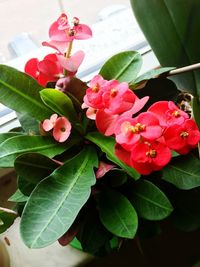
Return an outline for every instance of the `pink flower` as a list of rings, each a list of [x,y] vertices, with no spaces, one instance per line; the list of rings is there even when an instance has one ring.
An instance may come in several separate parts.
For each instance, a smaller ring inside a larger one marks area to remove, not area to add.
[[[115,128],[116,142],[120,144],[124,147],[129,150],[132,148],[132,145],[139,141],[142,138],[150,140],[154,140],[158,138],[162,135],[162,131],[163,131],[160,125],[159,124],[159,120],[154,115],[149,112],[144,112],[140,114],[135,118],[131,118],[123,117],[117,121],[117,124]]]
[[[98,179],[102,177],[108,172],[116,166],[114,165],[105,163],[105,162],[100,161],[98,169],[96,172],[96,178]]]
[[[84,102],[87,107],[91,107],[95,109],[100,109],[104,107],[104,103],[102,101],[102,96],[105,91],[106,89],[107,91],[107,85],[108,81],[103,79],[103,77],[99,75],[97,75],[90,81],[89,86],[90,87],[86,90],[86,94],[84,97]]]
[[[131,109],[133,105],[136,100],[137,96],[129,89],[128,84],[129,83],[124,82],[120,83],[116,80],[113,80],[109,82],[107,86],[108,88],[104,93],[102,97],[102,100],[104,104],[104,111],[107,113],[115,115],[116,114],[120,115],[120,114],[125,112]]]
[[[63,117],[59,117],[56,121],[56,122],[53,129],[53,136],[56,141],[61,142],[65,142],[68,138],[71,132],[71,123],[69,122],[67,118]]]
[[[57,114],[53,114],[50,118],[51,119],[46,119],[42,124],[43,129],[47,132],[52,130],[53,128],[53,136],[56,141],[61,142],[65,142],[68,138],[71,132],[71,124],[68,120],[68,119],[64,117],[59,117],[59,119]]]
[[[41,61],[40,62],[37,58],[33,58],[28,61],[25,66],[25,72],[38,81],[38,83],[42,85],[42,86],[46,86],[47,83],[51,81],[55,81],[59,79],[63,74],[63,69],[58,61],[56,54],[50,54],[46,56],[45,56],[43,60]]]
[[[181,110],[171,101],[160,101],[155,103],[147,110],[153,113],[157,116],[159,120],[161,125],[165,127],[166,126],[174,124],[182,124],[185,120],[189,118],[188,114]]]
[[[180,154],[187,154],[191,149],[195,148],[200,140],[200,133],[198,128],[194,120],[192,119],[186,119],[185,122],[180,125],[177,124],[171,125],[164,131],[164,135],[165,141],[167,145],[170,149],[174,150]]]
[[[74,40],[75,39],[80,40],[87,39],[91,37],[92,37],[92,32],[89,26],[82,24],[79,23],[79,19],[75,17],[73,19],[73,27],[70,27],[70,24],[68,23],[68,19],[66,14],[63,13],[58,19],[58,20],[54,22],[51,26],[49,30],[49,36],[51,40],[51,41],[66,42],[70,42]]]

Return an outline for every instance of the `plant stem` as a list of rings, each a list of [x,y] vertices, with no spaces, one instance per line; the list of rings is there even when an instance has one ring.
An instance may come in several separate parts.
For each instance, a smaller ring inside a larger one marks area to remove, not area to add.
[[[187,66],[172,70],[167,73],[167,76],[171,76],[180,74],[194,70],[199,69],[200,67],[200,63],[195,63],[197,64],[194,64]]]

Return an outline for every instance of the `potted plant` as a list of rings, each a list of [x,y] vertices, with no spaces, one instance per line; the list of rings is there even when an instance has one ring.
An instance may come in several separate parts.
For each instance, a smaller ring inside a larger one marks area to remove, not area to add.
[[[21,218],[20,232],[23,242],[30,248],[43,248],[57,241],[64,246],[69,244],[97,256],[102,256],[120,247],[126,239],[138,238],[152,231],[161,220],[168,218],[183,229],[186,225],[194,229],[199,226],[198,206],[193,207],[193,199],[188,203],[192,189],[197,196],[200,184],[198,148],[200,133],[192,111],[193,95],[182,94],[168,76],[180,73],[185,70],[170,68],[160,68],[139,76],[142,60],[141,56],[136,51],[125,51],[110,58],[101,68],[99,73],[86,84],[75,76],[84,58],[84,51],[73,52],[73,43],[93,36],[90,27],[82,23],[75,16],[71,22],[66,14],[62,14],[50,27],[49,32],[50,41],[42,44],[51,47],[57,52],[47,55],[43,60],[31,59],[26,63],[25,73],[4,65],[0,65],[0,102],[17,111],[21,127],[0,135],[0,164],[2,168],[14,167],[18,177],[17,191],[9,200],[17,203],[15,211],[4,210],[0,217],[5,230],[12,223],[18,214]],[[193,209],[194,220],[190,221],[179,204],[184,202],[187,207]],[[6,228],[6,220],[12,214],[12,219]]]

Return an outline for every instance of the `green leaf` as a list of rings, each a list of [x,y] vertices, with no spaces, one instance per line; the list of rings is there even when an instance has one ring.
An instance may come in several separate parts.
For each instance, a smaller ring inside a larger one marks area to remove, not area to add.
[[[53,243],[67,231],[73,223],[79,212],[90,196],[91,190],[91,186],[95,184],[96,180],[93,169],[97,162],[97,157],[95,151],[92,147],[87,146],[82,152],[59,168],[55,170],[52,174],[39,183],[32,193],[23,212],[21,222],[21,236],[27,246],[31,248],[39,248],[47,246]]]
[[[148,96],[150,97],[149,100],[145,106],[145,108],[146,110],[149,106],[158,101],[166,100],[170,101],[169,100],[173,101],[180,92],[177,88],[174,82],[168,79],[164,78],[157,78],[155,79],[151,79],[146,83],[145,87],[140,89],[134,90],[134,93],[140,98],[145,97],[143,96]]]
[[[156,186],[152,183],[146,180],[140,180],[134,184],[133,193],[131,197],[131,201],[137,212],[139,216],[145,219],[150,220],[161,220],[165,218],[170,215],[173,210],[173,208],[170,202],[164,193]]]
[[[160,68],[151,70],[145,73],[138,77],[130,83],[130,85],[134,85],[140,83],[142,81],[148,80],[154,78],[155,78],[160,75],[163,74],[167,73],[172,70],[176,68],[172,67],[164,67],[162,68],[162,67]]]
[[[156,0],[131,0],[131,2],[135,15],[142,30],[151,47],[156,55],[159,61],[163,67],[172,66],[181,67],[200,62],[200,46],[199,39],[195,37],[198,36],[199,32],[200,18],[199,14],[200,10],[200,0],[195,0],[191,1],[185,0],[178,1],[172,0],[166,0],[162,1]],[[192,92],[195,94],[200,94],[200,70],[196,70],[172,77],[177,83],[179,88]]]
[[[17,202],[26,202],[28,200],[28,196],[24,195],[18,188],[17,191],[10,197],[8,201]]]
[[[17,213],[12,210],[0,207],[0,218],[3,223],[3,225],[1,222],[0,229],[0,233],[2,233],[8,229],[14,222],[14,221],[17,217],[18,216]]]
[[[89,133],[86,135],[86,139],[87,139],[99,146],[104,153],[106,153],[107,158],[119,166],[127,172],[130,176],[136,180],[140,178],[140,174],[134,169],[128,166],[116,157],[114,152],[115,142],[114,138],[104,136],[98,132],[91,132],[93,133]]]
[[[23,133],[17,132],[9,132],[5,133],[1,133],[0,136],[0,145],[5,141],[8,139],[9,139],[15,136],[19,136],[23,135]]]
[[[70,98],[65,94],[58,90],[52,89],[45,89],[39,92],[43,101],[46,105],[52,109],[55,113],[61,115],[59,116],[63,116],[67,117],[72,123],[75,120],[76,116],[76,114],[74,109],[73,104]]]
[[[132,238],[135,236],[137,229],[138,225],[138,221],[137,214],[134,209],[133,207],[126,197],[119,193],[119,192],[107,189],[101,193],[99,200],[99,212],[101,221],[104,226],[112,233],[117,236],[127,238]]]
[[[15,136],[4,141],[0,146],[0,167],[12,167],[14,166],[14,162],[17,156],[24,153],[31,152],[38,152],[49,157],[53,157],[56,155],[60,154],[65,151],[68,147],[72,145],[71,142],[74,143],[70,139],[66,142],[64,144],[60,144],[53,139],[52,137],[42,136],[32,136],[22,135],[20,136]]]
[[[103,66],[100,71],[100,75],[102,75],[104,79],[111,80],[111,79],[115,79],[119,81],[120,82],[130,82],[136,78],[141,68],[142,63],[142,59],[141,55],[137,52],[133,51],[125,51],[127,52],[122,52],[118,54],[111,57]]]
[[[167,166],[163,168],[162,173],[163,173],[162,178],[164,180],[174,185],[178,188],[180,189],[187,190],[200,186],[200,162],[197,158],[192,155],[187,155],[185,156],[180,156],[173,158]]]
[[[40,133],[40,129],[39,125],[40,126],[38,121],[34,118],[29,116],[30,115],[19,113],[17,113],[17,117],[23,129],[27,134],[32,135],[39,135]]]
[[[21,191],[25,195],[29,196],[38,183],[46,177],[50,175],[55,169],[59,167],[58,163],[43,155],[38,153],[26,153],[19,156],[17,157],[14,164],[15,169],[18,175],[19,175],[18,180],[18,187]]]
[[[13,68],[4,65],[0,65],[0,101],[1,103],[18,112],[26,114],[40,121],[50,117],[52,113],[50,109],[45,106],[40,97],[39,92],[43,89],[34,79],[27,75]]]

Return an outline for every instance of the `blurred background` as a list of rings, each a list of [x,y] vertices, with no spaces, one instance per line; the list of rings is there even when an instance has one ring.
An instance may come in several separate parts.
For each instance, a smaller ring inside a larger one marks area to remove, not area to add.
[[[48,39],[48,30],[51,23],[57,19],[61,12],[65,12],[70,15],[79,17],[82,22],[91,25],[97,22],[105,19],[112,14],[124,9],[130,7],[129,0],[102,0],[98,1],[84,0],[75,0],[71,1],[67,0],[42,0],[38,1],[32,0],[0,0],[0,63],[4,63],[13,58],[29,52],[39,46],[41,42]]]

